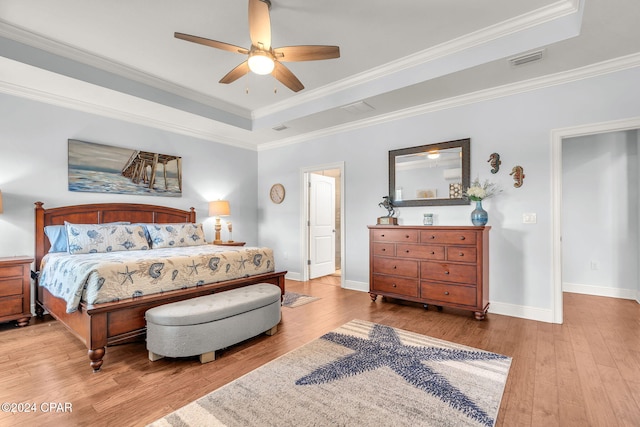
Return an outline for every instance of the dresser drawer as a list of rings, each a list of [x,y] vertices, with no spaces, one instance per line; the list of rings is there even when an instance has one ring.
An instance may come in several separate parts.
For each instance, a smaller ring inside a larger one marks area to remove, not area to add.
[[[373,273],[377,273],[414,278],[418,278],[419,266],[419,261],[405,260],[392,258],[374,257],[373,260]]]
[[[0,317],[19,314],[23,313],[23,299],[21,294],[17,296],[5,297],[0,299]]]
[[[387,276],[382,276],[374,274],[373,277],[373,282],[371,286],[372,291],[377,291],[396,294],[405,296],[418,297],[418,279],[411,279]]]
[[[420,231],[420,242],[423,243],[457,244],[471,245],[475,245],[476,241],[476,233],[472,231],[449,231],[429,230],[429,231]]]
[[[429,245],[407,244],[397,244],[396,256],[401,257],[425,259],[436,260],[445,260],[445,246]]]
[[[398,242],[407,242],[418,243],[418,230],[386,229],[371,229],[371,240],[377,242],[381,241]]]
[[[19,278],[0,279],[0,297],[8,296],[13,295],[18,295],[22,296],[23,289],[22,288],[23,282],[21,277],[17,277]]]
[[[476,306],[476,287],[472,286],[451,285],[449,284],[434,283],[422,281],[420,285],[420,297],[426,299],[439,301],[463,305],[472,306]]]
[[[477,259],[477,253],[475,247],[458,246],[447,246],[446,249],[446,260],[460,262],[476,263]]]
[[[423,261],[421,264],[421,278],[439,281],[454,282],[459,283],[476,285],[476,265],[469,265]]]
[[[372,244],[372,250],[374,255],[389,256],[396,256],[396,245],[393,243],[387,243],[377,242]]]

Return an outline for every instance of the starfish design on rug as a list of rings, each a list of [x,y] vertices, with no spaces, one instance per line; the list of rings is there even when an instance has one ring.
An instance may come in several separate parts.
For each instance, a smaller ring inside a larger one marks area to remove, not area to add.
[[[422,361],[438,362],[447,361],[486,360],[507,359],[507,357],[494,353],[432,347],[403,345],[393,328],[381,325],[374,325],[368,339],[332,332],[325,334],[322,338],[356,351],[355,352],[318,368],[309,374],[297,380],[295,385],[307,385],[327,383],[383,367],[388,367],[410,384],[436,397],[480,423],[487,426],[494,426],[494,420],[490,417],[467,396],[452,384],[443,376]]]

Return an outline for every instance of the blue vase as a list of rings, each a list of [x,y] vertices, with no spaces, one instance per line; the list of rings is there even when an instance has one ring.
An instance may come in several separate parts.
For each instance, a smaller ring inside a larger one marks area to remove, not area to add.
[[[481,199],[476,202],[476,208],[472,211],[471,216],[471,221],[474,226],[483,226],[487,224],[488,220],[488,213],[483,209]]]

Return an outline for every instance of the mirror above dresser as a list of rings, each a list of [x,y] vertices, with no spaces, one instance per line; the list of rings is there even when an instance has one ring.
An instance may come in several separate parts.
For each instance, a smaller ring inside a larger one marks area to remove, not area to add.
[[[394,206],[466,205],[470,202],[462,196],[463,191],[470,186],[470,139],[463,139],[419,146],[389,151],[389,194],[393,201]]]

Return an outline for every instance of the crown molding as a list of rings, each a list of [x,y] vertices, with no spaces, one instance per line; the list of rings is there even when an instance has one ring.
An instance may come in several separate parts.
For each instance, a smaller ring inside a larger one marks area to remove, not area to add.
[[[273,142],[258,145],[258,151],[263,151],[278,148],[332,135],[355,130],[379,124],[408,118],[437,111],[454,108],[466,105],[541,89],[573,82],[638,67],[640,66],[640,52],[622,57],[567,71],[519,82],[474,92],[467,94],[436,101],[405,109],[319,130]]]
[[[138,69],[58,41],[53,40],[0,19],[0,37],[4,37],[23,44],[105,71],[130,80],[138,82],[186,99],[211,107],[223,110],[240,117],[251,119],[251,112],[238,106],[201,93],[194,90],[168,81]]]
[[[311,102],[335,95],[340,92],[390,75],[452,55],[459,52],[485,44],[558,19],[578,12],[580,7],[580,0],[561,0],[530,12],[451,40],[383,65],[349,77],[317,89],[307,91],[294,97],[253,111],[251,115],[253,121],[258,119]]]
[[[72,97],[68,97],[46,91],[14,84],[4,81],[0,81],[0,93],[16,96],[61,107],[124,121],[201,139],[245,149],[256,151],[256,145],[248,142],[222,136],[218,133],[205,131],[180,124],[178,119],[171,121],[171,112],[160,119],[148,115],[138,114],[115,107],[110,107]]]

